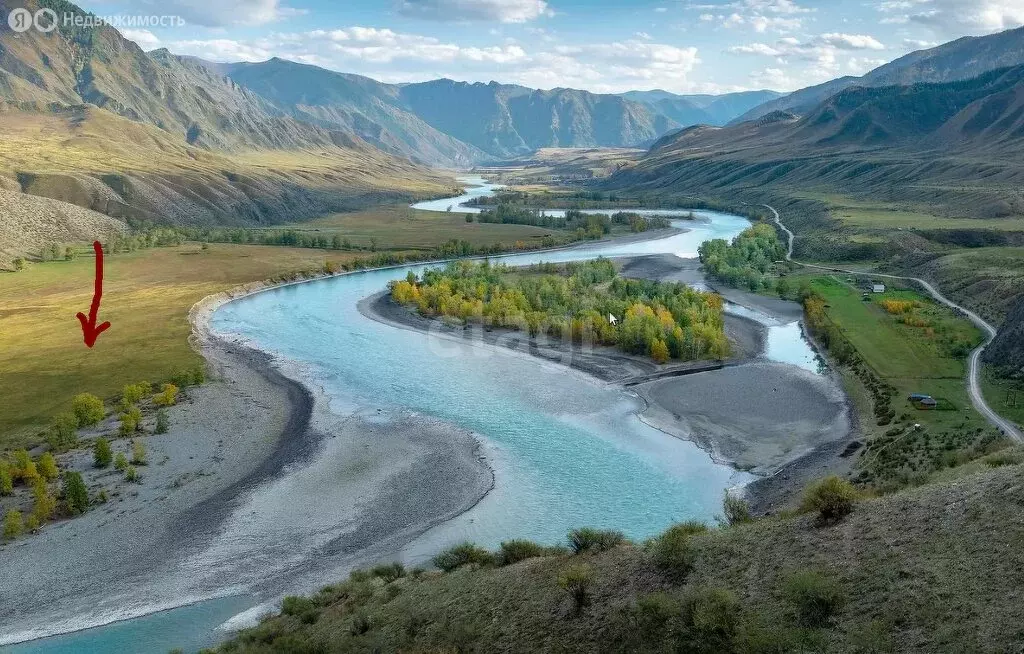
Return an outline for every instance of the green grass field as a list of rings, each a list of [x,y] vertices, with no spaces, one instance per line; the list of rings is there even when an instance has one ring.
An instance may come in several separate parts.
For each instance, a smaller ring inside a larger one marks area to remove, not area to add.
[[[1010,380],[996,377],[990,370],[986,368],[982,377],[982,390],[987,402],[994,411],[1024,427],[1024,382]]]
[[[966,390],[966,356],[954,356],[944,343],[949,339],[974,345],[980,342],[981,334],[972,324],[920,294],[909,290],[890,290],[883,294],[871,294],[868,301],[862,300],[863,290],[846,282],[844,277],[818,277],[812,278],[812,288],[826,299],[828,316],[837,323],[866,362],[881,378],[894,386],[900,395],[892,404],[898,413],[911,413],[917,422],[938,427],[958,425],[966,419],[979,425],[984,424],[971,407]],[[885,300],[915,302],[920,304],[914,315],[929,325],[924,327],[902,324],[897,316],[887,313],[881,303]],[[947,400],[956,411],[918,411],[904,398],[912,393],[923,393]]]
[[[536,242],[548,235],[565,235],[561,231],[523,225],[467,223],[464,214],[421,211],[405,206],[386,206],[356,212],[335,214],[316,220],[292,226],[298,231],[324,233],[330,235],[337,233],[349,239],[356,246],[369,247],[374,239],[379,244],[387,243],[392,248],[415,250],[429,249],[453,239],[465,240],[476,246],[490,245],[495,243]]]

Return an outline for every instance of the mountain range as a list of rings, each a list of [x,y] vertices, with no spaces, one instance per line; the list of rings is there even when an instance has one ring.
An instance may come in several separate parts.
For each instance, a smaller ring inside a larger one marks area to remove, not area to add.
[[[797,114],[805,113],[821,102],[844,89],[856,86],[873,87],[931,82],[938,83],[970,79],[993,69],[1024,64],[1024,27],[980,37],[965,37],[928,49],[913,52],[872,70],[861,77],[847,76],[802,89],[781,97],[767,101],[742,113],[728,122],[735,124],[757,119],[776,111],[785,111]]]

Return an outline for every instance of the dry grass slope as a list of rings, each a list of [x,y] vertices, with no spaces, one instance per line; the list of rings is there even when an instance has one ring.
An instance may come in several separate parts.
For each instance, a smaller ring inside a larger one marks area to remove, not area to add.
[[[832,526],[818,526],[812,515],[770,519],[694,536],[694,568],[684,583],[667,576],[641,547],[625,545],[597,555],[537,557],[506,568],[471,569],[392,582],[353,582],[326,592],[301,612],[270,619],[222,648],[226,652],[259,653],[294,651],[343,652],[399,651],[558,652],[630,651],[635,652],[901,652],[1008,652],[1024,647],[1024,604],[1020,603],[1019,571],[1024,562],[1024,488],[1021,465],[1011,465],[889,497],[859,503],[852,514]],[[697,587],[725,589],[738,599],[738,608],[730,618],[738,623],[739,637],[722,646],[686,639],[679,601]],[[834,580],[845,603],[823,628],[800,626],[793,603],[785,598],[787,581],[797,572],[810,570]],[[581,563],[592,571],[589,605],[576,615],[556,579],[573,565]],[[636,611],[638,600],[657,594],[644,610]]]

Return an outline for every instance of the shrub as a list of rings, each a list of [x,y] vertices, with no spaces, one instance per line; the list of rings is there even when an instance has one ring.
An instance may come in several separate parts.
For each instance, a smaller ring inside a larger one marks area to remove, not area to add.
[[[95,441],[93,451],[94,467],[101,468],[109,467],[113,460],[113,455],[109,441],[105,438],[100,437]]]
[[[124,386],[122,393],[122,403],[126,408],[141,401],[144,396],[147,392],[149,384],[147,382],[146,385],[138,384],[128,385]]]
[[[572,565],[559,575],[558,580],[559,587],[568,594],[573,603],[574,610],[578,613],[590,603],[589,589],[594,577],[593,572],[589,566],[581,565]]]
[[[353,636],[359,636],[365,634],[371,630],[373,625],[369,617],[363,613],[356,613],[353,617],[352,623],[350,627],[350,634]]]
[[[40,528],[41,524],[38,518],[33,514],[29,514],[24,520],[24,530],[29,533],[33,533]]]
[[[156,417],[155,434],[166,434],[169,430],[169,418],[166,409],[159,409],[157,412]]]
[[[511,540],[502,542],[496,555],[496,561],[497,565],[502,566],[510,565],[527,559],[536,557],[543,556],[545,551],[542,546],[531,541],[523,540]]]
[[[119,452],[116,456],[114,460],[114,466],[116,470],[123,472],[129,467],[129,462],[126,455],[122,452]]]
[[[88,508],[89,504],[88,492],[81,474],[75,471],[65,471],[63,474],[63,482],[62,495],[66,510],[71,515],[78,515],[85,512]]]
[[[135,465],[147,465],[148,463],[146,450],[144,444],[138,440],[132,440],[132,456],[131,463]]]
[[[6,461],[0,461],[0,496],[7,496],[13,494],[13,478],[11,474],[10,468]]]
[[[60,414],[54,419],[47,436],[47,442],[51,450],[57,452],[62,452],[74,448],[77,444],[77,437],[78,419],[75,414],[70,412]]]
[[[727,590],[703,587],[698,587],[688,592],[682,601],[683,640],[681,651],[688,652],[714,654],[733,651],[740,623],[740,605],[735,595]]]
[[[845,604],[845,597],[838,582],[815,571],[801,571],[790,576],[784,583],[784,595],[795,610],[798,622],[804,627],[821,627],[826,625],[830,619]]]
[[[434,565],[446,572],[450,572],[464,565],[469,564],[485,565],[493,562],[493,557],[488,551],[465,541],[444,551],[433,558]]]
[[[105,415],[105,411],[103,401],[99,398],[88,393],[84,393],[75,396],[72,401],[72,411],[76,418],[78,427],[86,427],[94,425],[101,421]]]
[[[153,397],[153,402],[158,406],[165,407],[172,406],[176,403],[179,390],[178,386],[171,384],[164,384],[162,388],[162,392]]]
[[[40,478],[36,482],[33,487],[34,501],[32,515],[38,523],[42,523],[48,520],[52,517],[57,505],[56,499],[51,495],[45,481]]]
[[[141,411],[138,407],[132,406],[119,415],[121,422],[119,428],[119,434],[123,436],[129,436],[141,430],[141,425],[142,415]]]
[[[27,484],[32,482],[38,475],[36,467],[27,450],[20,449],[13,452],[13,461],[10,469],[13,480],[21,480]]]
[[[686,522],[674,526],[652,541],[651,546],[654,562],[666,572],[680,580],[684,579],[692,569],[696,561],[697,553],[691,542],[692,536],[707,532],[707,526],[697,522]]]
[[[638,646],[643,643],[656,643],[663,642],[669,626],[680,611],[680,604],[668,594],[659,592],[640,597],[630,606],[625,609],[625,628],[623,632],[624,639],[628,645],[627,651],[642,649]]]
[[[994,453],[983,460],[987,465],[994,468],[1010,465],[1016,465],[1024,463],[1024,453],[1018,450],[1009,449]]]
[[[822,522],[833,522],[838,520],[852,512],[854,503],[858,497],[858,492],[849,482],[835,475],[831,475],[809,485],[805,492],[802,507],[806,511],[817,511]]]
[[[406,572],[404,566],[398,562],[376,566],[370,572],[373,577],[378,577],[385,581],[385,583],[390,583],[405,576]]]
[[[350,571],[349,580],[353,582],[360,583],[368,581],[373,577],[369,571],[360,569]]]
[[[723,504],[724,522],[731,526],[750,522],[754,519],[751,514],[749,506],[743,498],[732,494],[726,491],[724,497]]]
[[[610,530],[600,530],[589,528],[581,528],[570,531],[568,535],[569,544],[574,554],[579,554],[592,551],[606,551],[624,542],[625,538],[621,532]]]
[[[59,472],[54,458],[52,454],[48,452],[44,452],[40,457],[37,467],[39,474],[47,481],[53,481],[57,479],[59,475]]]
[[[125,480],[131,483],[136,483],[140,482],[141,478],[136,468],[132,465],[128,465],[125,469],[124,474]]]
[[[282,615],[298,616],[308,611],[315,611],[317,607],[312,599],[298,596],[287,596],[282,600],[281,611]]]
[[[3,536],[5,540],[11,540],[18,537],[23,532],[24,526],[22,515],[20,511],[11,508],[5,515],[4,521]]]

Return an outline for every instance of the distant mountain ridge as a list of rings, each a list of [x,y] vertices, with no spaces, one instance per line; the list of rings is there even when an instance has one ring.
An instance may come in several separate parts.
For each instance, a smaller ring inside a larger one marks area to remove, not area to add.
[[[796,91],[786,96],[770,100],[749,110],[729,122],[735,124],[756,119],[774,111],[786,111],[801,114],[843,89],[855,86],[876,87],[892,85],[905,85],[922,82],[939,83],[970,79],[994,69],[1024,64],[1024,26],[990,35],[977,37],[965,37],[928,49],[913,52],[872,70],[861,77],[843,77]]]
[[[645,146],[666,132],[680,127],[680,123],[649,105],[620,96],[570,89],[537,90],[513,84],[459,82],[447,79],[399,85],[385,84],[362,76],[347,74],[274,58],[266,62],[215,65],[231,79],[263,97],[280,111],[328,127],[342,127],[387,150],[431,163],[446,165],[468,165],[482,161],[513,157],[546,147],[612,147]]]

